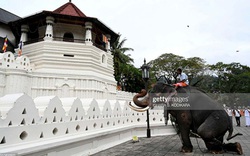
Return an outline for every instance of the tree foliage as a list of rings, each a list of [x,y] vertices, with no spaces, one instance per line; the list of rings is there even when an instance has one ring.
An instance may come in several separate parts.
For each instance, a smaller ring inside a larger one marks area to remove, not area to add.
[[[183,72],[184,72],[189,76],[189,80],[193,80],[199,74],[204,70],[205,66],[205,61],[202,59],[198,57],[193,57],[185,59],[183,56],[176,55],[171,53],[166,53],[164,54],[163,54],[154,60],[150,61],[149,64],[151,67],[151,71],[157,76],[164,75],[170,79],[172,79],[173,81],[174,76],[176,73],[176,69],[178,68],[182,68]]]
[[[125,47],[124,46],[126,39],[122,39],[120,42],[120,35],[115,42],[111,46],[111,52],[113,56],[114,66],[114,72],[115,80],[117,81],[117,85],[120,86],[123,91],[134,92],[139,92],[143,86],[144,86],[141,78],[141,71],[132,65],[133,61],[133,60],[130,55],[125,53],[134,49]]]
[[[218,62],[217,64],[209,66],[210,70],[214,72],[216,74],[217,78],[217,83],[213,83],[215,84],[214,87],[217,91],[218,90],[223,93],[245,93],[250,92],[250,85],[249,87],[250,81],[250,68],[247,66],[241,65],[240,63],[236,63],[234,62],[229,64],[225,64],[221,62]]]
[[[130,54],[126,54],[126,52],[130,51],[134,51],[133,50],[132,48],[123,47],[126,41],[126,39],[122,39],[120,42],[120,34],[119,36],[115,42],[111,45],[111,52],[113,56],[114,66],[114,72],[115,79],[119,85],[121,82],[121,78],[123,71],[126,67],[127,64],[131,64],[133,63],[133,59],[130,56]]]
[[[236,105],[249,105],[250,101],[250,97],[249,97],[248,93],[250,93],[250,68],[239,63],[234,62],[229,64],[224,64],[223,62],[219,62],[213,65],[205,64],[205,61],[201,58],[197,57],[185,58],[181,56],[170,53],[166,53],[148,63],[151,67],[151,71],[153,75],[164,75],[172,80],[177,68],[182,68],[183,72],[184,72],[188,75],[191,86],[197,82],[200,82],[195,86],[206,92],[213,98],[219,102],[228,105],[232,107]]]
[[[202,75],[202,81],[199,85],[198,87],[204,90],[208,93],[212,93],[210,95],[219,102],[231,107],[242,105],[247,106],[250,102],[250,98],[248,94],[250,91],[250,68],[239,63],[235,63],[235,62],[229,64],[225,64],[221,62],[219,62],[211,66],[210,64],[208,67],[209,73]]]
[[[234,62],[229,64],[225,64],[221,62],[218,62],[217,64],[209,66],[210,70],[214,72],[216,76],[216,77],[212,78],[215,80],[210,84],[212,84],[209,89],[207,88],[211,92],[220,93],[222,102],[223,102],[232,107],[236,105],[242,105],[246,106],[249,105],[250,101],[250,95],[249,97],[250,89],[250,68],[247,66],[241,65],[240,63],[236,63]]]
[[[191,85],[197,82],[197,87],[207,92],[208,93],[212,93],[214,98],[220,102],[232,106],[239,105],[249,105],[250,101],[249,92],[250,94],[250,68],[239,63],[234,62],[229,64],[224,64],[223,62],[219,62],[213,65],[205,64],[205,62],[202,58],[196,57],[185,58],[182,56],[176,55],[172,53],[166,53],[151,61],[147,64],[151,67],[150,70],[150,81],[152,84],[155,80],[154,77],[157,76],[164,75],[168,78],[174,81],[174,77],[177,68],[182,68],[183,72],[187,73]],[[120,35],[112,46],[111,49],[112,54],[114,57],[114,75],[118,85],[120,85],[124,91],[134,92],[138,92],[144,87],[144,83],[141,77],[141,70],[133,66],[133,59],[126,52],[134,50],[131,48],[123,47],[127,39],[122,39],[120,42]]]

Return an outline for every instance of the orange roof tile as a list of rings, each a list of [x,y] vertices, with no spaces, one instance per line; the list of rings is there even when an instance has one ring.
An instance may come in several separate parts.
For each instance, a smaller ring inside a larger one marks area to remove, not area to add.
[[[65,4],[53,11],[55,13],[67,15],[82,17],[87,17],[82,11],[75,6],[72,2],[69,2]]]

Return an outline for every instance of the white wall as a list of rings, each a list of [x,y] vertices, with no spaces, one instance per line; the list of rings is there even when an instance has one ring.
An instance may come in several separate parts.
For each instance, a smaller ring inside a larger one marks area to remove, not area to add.
[[[38,97],[33,99],[27,95],[22,93],[20,94],[9,94],[0,98],[0,108],[1,112],[0,125],[0,153],[17,153],[21,155],[26,155],[30,154],[35,156],[39,153],[44,155],[55,152],[59,156],[82,155],[99,151],[131,139],[133,135],[146,136],[146,112],[137,112],[131,111],[127,105],[128,101],[124,101],[100,99],[86,98],[82,99],[76,98],[59,98],[56,96],[46,96]],[[152,135],[165,135],[174,133],[173,129],[166,130],[166,126],[164,126],[163,110],[150,110],[150,124],[152,127]],[[104,147],[102,144],[108,144]]]
[[[88,69],[86,67],[82,67],[81,66],[82,70],[76,70],[72,65],[71,70],[67,70],[62,67],[61,69],[56,69],[53,65],[47,70],[43,68],[39,70],[35,69],[37,65],[32,66],[32,63],[27,55],[23,55],[20,57],[15,57],[11,52],[1,53],[0,56],[0,96],[7,94],[16,93],[25,93],[32,97],[52,95],[55,95],[59,97],[67,97],[90,98],[95,98],[100,99],[104,98],[109,99],[116,99],[116,82],[113,77],[112,73],[112,69],[106,69],[110,72],[103,74],[103,69],[110,67],[102,67],[101,65]]]

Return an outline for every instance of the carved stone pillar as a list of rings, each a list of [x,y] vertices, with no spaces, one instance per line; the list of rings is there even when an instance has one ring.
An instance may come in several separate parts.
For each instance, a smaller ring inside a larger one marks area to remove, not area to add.
[[[50,16],[46,17],[46,22],[47,24],[45,34],[44,40],[53,40],[53,30],[54,18]]]
[[[92,32],[91,31],[92,27],[92,23],[90,22],[86,22],[85,25],[86,30],[85,37],[85,41],[86,45],[93,45],[92,38]]]
[[[21,28],[21,36],[19,44],[22,40],[22,43],[26,42],[28,39],[28,34],[27,34],[29,30],[29,26],[27,25],[22,25]]]

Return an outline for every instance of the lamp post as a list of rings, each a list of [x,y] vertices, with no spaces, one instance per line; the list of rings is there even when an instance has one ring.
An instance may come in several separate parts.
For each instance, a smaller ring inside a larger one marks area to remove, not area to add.
[[[146,64],[146,60],[144,57],[144,63],[141,67],[142,71],[142,79],[144,80],[145,84],[145,90],[148,91],[147,85],[148,87],[149,73],[149,69],[150,67]],[[151,133],[149,121],[149,110],[147,110],[147,138],[150,138],[151,137]]]

